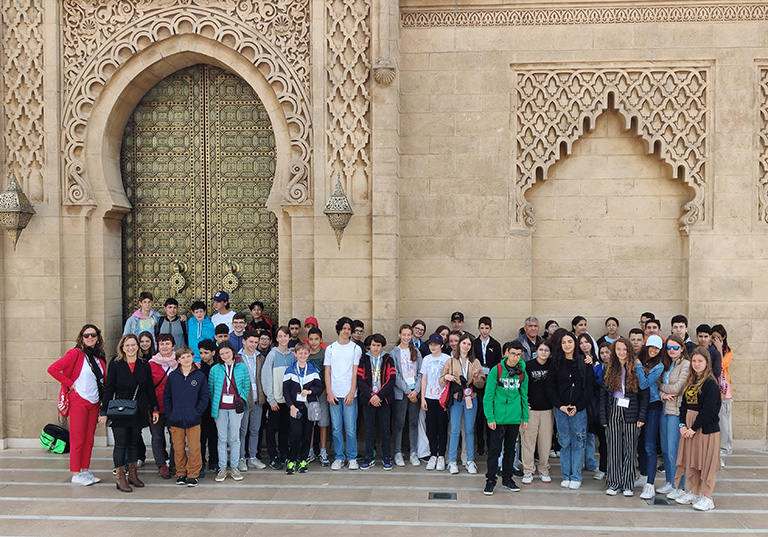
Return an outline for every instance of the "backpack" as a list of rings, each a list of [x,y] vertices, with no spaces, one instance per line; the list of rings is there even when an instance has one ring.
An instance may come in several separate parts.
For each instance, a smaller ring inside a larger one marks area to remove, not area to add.
[[[497,363],[497,382],[501,379],[502,371],[502,362]],[[525,372],[521,370],[519,377],[520,384],[522,385],[523,382],[525,377]]]
[[[68,430],[54,424],[46,424],[40,436],[41,445],[49,452],[58,454],[69,453],[70,447],[70,439]]]
[[[154,333],[155,331],[155,339],[160,335],[160,331],[163,324],[167,320],[167,316],[161,316],[158,320],[155,326]],[[186,345],[188,340],[186,323],[179,319],[182,330],[184,340],[183,345]],[[172,334],[172,330],[168,333]]]

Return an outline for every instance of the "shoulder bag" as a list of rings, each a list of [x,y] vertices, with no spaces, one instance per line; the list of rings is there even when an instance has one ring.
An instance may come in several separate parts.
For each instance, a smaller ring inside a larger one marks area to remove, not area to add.
[[[119,418],[127,418],[136,416],[138,410],[136,398],[139,387],[138,384],[132,399],[116,399],[114,398],[108,402],[107,413],[106,412],[107,417],[112,419]]]

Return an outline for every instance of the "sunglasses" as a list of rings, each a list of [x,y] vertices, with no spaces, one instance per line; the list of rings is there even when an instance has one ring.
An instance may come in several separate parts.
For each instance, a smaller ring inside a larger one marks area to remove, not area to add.
[[[680,350],[681,347],[678,345],[669,345],[670,344],[666,345],[666,347],[667,350],[676,350],[674,351]]]
[[[82,337],[85,338],[95,338],[99,336],[95,333],[84,333]]]

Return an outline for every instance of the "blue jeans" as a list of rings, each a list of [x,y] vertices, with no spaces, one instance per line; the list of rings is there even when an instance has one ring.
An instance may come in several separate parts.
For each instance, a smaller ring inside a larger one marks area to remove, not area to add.
[[[662,411],[662,407],[660,402],[656,402],[649,405],[647,412],[646,421],[643,428],[645,429],[645,444],[642,448],[646,454],[646,465],[645,472],[641,471],[647,475],[647,484],[655,484],[655,478],[658,454],[656,450],[659,434],[660,422]]]
[[[250,433],[248,440],[248,454],[251,459],[258,455],[259,434],[261,427],[262,417],[264,413],[263,405],[251,403],[242,415],[241,413],[242,418],[239,435],[240,435],[240,451],[239,455],[240,459],[244,459],[246,454],[246,446],[245,442],[246,436]]]
[[[599,464],[595,456],[595,435],[592,433],[587,433],[586,445],[585,464],[585,468],[589,471],[593,471],[599,469]]]
[[[332,434],[335,456],[335,460],[345,460],[344,443],[346,434],[346,461],[357,459],[357,433],[356,429],[358,412],[358,405],[356,396],[351,405],[344,405],[341,396],[337,405],[329,405],[331,418]]]
[[[243,415],[238,413],[233,409],[219,409],[218,415],[215,419],[216,421],[218,437],[217,448],[220,467],[227,467],[227,447],[229,444],[230,452],[229,466],[232,468],[237,468],[240,449],[240,427]]]
[[[450,408],[450,422],[451,426],[449,446],[449,462],[457,462],[457,456],[458,443],[460,435],[461,421],[462,414],[464,418],[464,438],[466,443],[467,461],[474,461],[474,429],[477,412],[477,403],[473,399],[473,404],[471,409],[467,409],[464,399],[453,402]]]
[[[557,426],[558,438],[561,448],[560,453],[561,469],[564,480],[573,481],[582,481],[582,471],[587,433],[587,410],[578,411],[574,416],[570,417],[558,408],[554,409]]]
[[[680,437],[679,428],[679,415],[673,415],[661,414],[660,427],[661,443],[665,472],[665,481],[673,484],[676,471],[676,462]],[[685,476],[683,476],[679,485],[682,490],[685,486]]]

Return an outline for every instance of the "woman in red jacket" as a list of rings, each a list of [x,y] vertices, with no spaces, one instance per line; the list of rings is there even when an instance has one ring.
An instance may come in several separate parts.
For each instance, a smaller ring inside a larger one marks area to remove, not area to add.
[[[72,473],[71,483],[87,486],[101,481],[89,472],[96,425],[98,418],[106,368],[101,331],[93,324],[85,324],[77,337],[76,346],[48,368],[48,373],[69,389],[70,409],[69,419],[70,425],[70,469]]]

